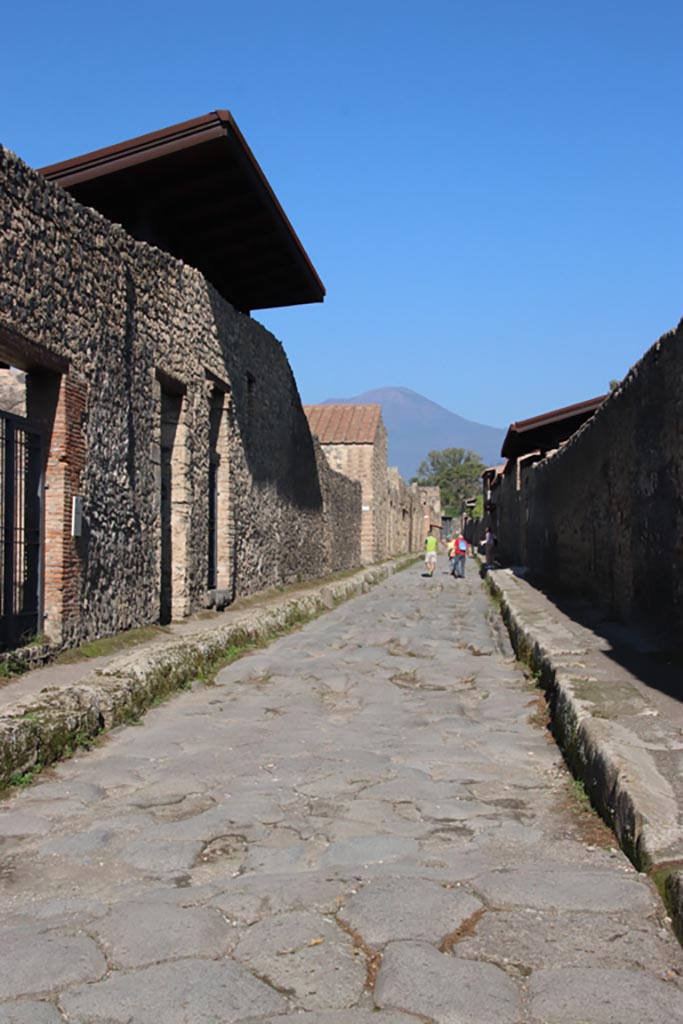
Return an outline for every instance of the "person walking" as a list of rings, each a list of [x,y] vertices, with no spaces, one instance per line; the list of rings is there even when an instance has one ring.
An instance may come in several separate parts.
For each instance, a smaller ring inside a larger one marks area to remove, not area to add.
[[[425,566],[427,574],[431,577],[433,574],[436,567],[437,559],[437,538],[430,533],[425,540]]]
[[[449,560],[449,571],[451,575],[455,575],[456,540],[452,534],[449,534],[447,538],[447,552]]]
[[[468,544],[462,533],[459,533],[455,543],[455,561],[453,574],[457,578],[465,578],[465,570],[466,558],[468,550]]]
[[[495,559],[494,555],[496,544],[496,537],[491,527],[490,526],[486,528],[485,541],[485,563],[484,568],[486,569],[493,568]]]

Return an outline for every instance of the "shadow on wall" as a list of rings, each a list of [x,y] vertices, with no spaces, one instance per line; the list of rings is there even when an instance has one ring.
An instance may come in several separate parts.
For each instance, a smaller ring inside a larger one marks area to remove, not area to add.
[[[556,452],[526,470],[521,490],[508,486],[503,504],[511,539],[509,557],[523,563],[555,593],[588,599],[621,621],[644,623],[671,648],[681,643],[683,616],[683,397],[680,386],[683,373],[683,321],[653,345],[586,423]]]
[[[227,307],[234,319],[230,325],[226,324],[226,303],[210,286],[207,290],[218,337],[233,393],[232,409],[244,456],[254,483],[274,486],[279,496],[301,510],[321,510],[322,496],[313,443],[293,374],[281,345],[264,327],[245,315],[233,313],[231,307]]]

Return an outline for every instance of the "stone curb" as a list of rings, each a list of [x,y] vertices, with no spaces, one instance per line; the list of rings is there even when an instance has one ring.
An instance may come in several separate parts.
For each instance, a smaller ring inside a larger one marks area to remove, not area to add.
[[[125,654],[73,685],[44,688],[38,697],[23,702],[13,710],[0,715],[0,787],[10,785],[13,780],[70,755],[78,746],[85,746],[102,733],[119,725],[135,721],[151,706],[209,672],[234,648],[266,643],[288,629],[363,593],[414,562],[418,556],[403,556],[395,561],[366,569],[346,579],[326,584],[301,596],[287,599],[265,609],[242,613],[238,622],[203,630],[180,639],[171,638],[158,649]]]
[[[683,943],[683,830],[679,824],[683,815],[671,786],[657,770],[642,741],[626,726],[615,719],[614,706],[627,701],[629,716],[647,715],[649,706],[636,688],[618,682],[616,697],[612,688],[591,680],[590,699],[586,696],[587,674],[581,671],[581,657],[587,650],[550,650],[545,625],[520,607],[524,597],[524,588],[533,593],[535,603],[544,602],[550,610],[553,606],[541,593],[507,569],[485,574],[487,586],[498,604],[517,657],[529,666],[547,693],[553,734],[573,774],[582,781],[593,805],[613,830],[622,848],[639,870],[648,873],[656,883],[672,918],[679,940]]]

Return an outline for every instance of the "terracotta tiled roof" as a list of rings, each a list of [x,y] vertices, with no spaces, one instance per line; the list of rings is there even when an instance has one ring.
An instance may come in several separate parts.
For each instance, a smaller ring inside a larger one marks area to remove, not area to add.
[[[304,411],[308,419],[311,432],[316,435],[321,444],[370,444],[375,442],[377,430],[381,419],[381,406],[377,404],[357,405],[347,404],[304,405]]]

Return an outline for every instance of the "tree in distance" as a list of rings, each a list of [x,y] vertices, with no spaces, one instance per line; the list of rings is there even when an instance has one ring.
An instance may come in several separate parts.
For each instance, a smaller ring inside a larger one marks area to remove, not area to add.
[[[416,475],[411,481],[423,486],[436,486],[440,488],[442,507],[446,516],[458,516],[465,510],[465,501],[478,498],[481,487],[480,477],[486,467],[478,454],[470,450],[459,448],[448,448],[441,450],[431,450],[418,467]]]

